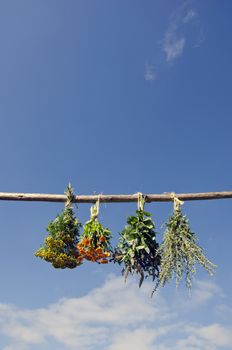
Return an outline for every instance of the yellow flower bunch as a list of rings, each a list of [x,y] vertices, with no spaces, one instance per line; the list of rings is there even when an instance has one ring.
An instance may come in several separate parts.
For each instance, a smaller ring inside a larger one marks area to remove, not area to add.
[[[80,255],[76,247],[79,239],[79,231],[81,225],[75,217],[71,204],[72,200],[72,189],[70,185],[69,185],[66,191],[67,199],[66,206],[64,210],[56,217],[54,221],[50,222],[47,228],[49,235],[45,240],[43,246],[39,248],[35,254],[35,256],[39,257],[51,263],[56,268],[74,268],[82,263],[83,258]]]

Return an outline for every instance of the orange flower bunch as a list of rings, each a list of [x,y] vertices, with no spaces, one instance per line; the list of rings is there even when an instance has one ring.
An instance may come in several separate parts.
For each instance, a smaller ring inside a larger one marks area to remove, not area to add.
[[[110,250],[111,250],[110,245],[110,237],[111,239],[110,231],[101,225],[96,218],[94,218],[87,222],[84,228],[84,231],[77,246],[79,252],[79,256],[87,260],[101,264],[106,264],[110,261],[108,260],[111,255]]]

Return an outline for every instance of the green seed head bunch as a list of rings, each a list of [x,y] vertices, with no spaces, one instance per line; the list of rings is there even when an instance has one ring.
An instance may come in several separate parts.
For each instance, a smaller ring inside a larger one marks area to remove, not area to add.
[[[41,258],[48,262],[52,263],[53,267],[62,269],[67,268],[74,268],[82,263],[82,258],[80,257],[76,246],[79,240],[79,233],[81,225],[78,221],[74,214],[72,207],[72,189],[70,184],[66,190],[67,200],[65,208],[53,221],[48,224],[47,230],[49,234],[47,238],[45,238],[44,245],[38,249],[34,255]]]
[[[141,286],[145,277],[151,277],[153,281],[158,278],[159,272],[160,257],[157,252],[159,244],[156,241],[156,235],[154,222],[152,221],[150,213],[144,211],[144,201],[141,205],[141,196],[138,210],[136,211],[136,215],[129,216],[127,220],[127,225],[121,233],[118,247],[115,249],[113,256],[113,261],[124,265],[122,273],[126,281],[128,274],[138,274],[140,278],[139,286]]]
[[[195,266],[197,262],[202,265],[211,276],[214,272],[214,268],[217,267],[209,261],[205,256],[202,248],[198,244],[196,236],[190,229],[188,220],[186,216],[182,214],[180,207],[183,202],[179,201],[178,198],[174,197],[174,211],[167,223],[163,241],[159,248],[159,253],[161,257],[161,262],[159,278],[159,285],[164,286],[173,276],[175,279],[177,287],[184,275],[186,282],[187,289],[191,289],[193,275],[195,274],[196,270]]]

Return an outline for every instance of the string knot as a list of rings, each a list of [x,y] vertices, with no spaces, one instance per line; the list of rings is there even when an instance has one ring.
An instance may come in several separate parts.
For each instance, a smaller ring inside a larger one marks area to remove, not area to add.
[[[184,201],[182,201],[176,196],[175,192],[171,192],[170,195],[170,196],[174,203],[174,210],[176,211],[180,209],[180,206],[184,204]]]
[[[144,211],[145,201],[145,196],[140,192],[137,193],[138,197],[138,210],[140,211]]]
[[[97,219],[99,214],[100,200],[100,195],[99,193],[98,198],[95,204],[91,206],[90,210],[91,216],[91,220],[95,220]]]

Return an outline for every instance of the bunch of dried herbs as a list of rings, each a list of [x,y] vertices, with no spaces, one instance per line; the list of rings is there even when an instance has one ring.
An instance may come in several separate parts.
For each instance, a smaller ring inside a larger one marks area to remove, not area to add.
[[[191,289],[193,275],[195,274],[196,270],[195,266],[197,262],[202,265],[211,276],[214,272],[214,268],[217,267],[209,261],[204,254],[203,249],[198,244],[196,235],[191,231],[187,217],[183,215],[180,207],[183,202],[179,201],[178,198],[174,197],[174,210],[167,223],[163,241],[159,248],[159,253],[161,257],[161,262],[159,278],[159,285],[164,286],[173,276],[175,279],[177,287],[184,275],[185,277],[186,285],[188,289]]]
[[[151,277],[153,281],[158,278],[159,274],[160,257],[158,253],[158,244],[156,241],[155,225],[151,218],[151,214],[144,211],[144,197],[139,193],[138,209],[135,215],[129,216],[127,220],[127,225],[121,233],[118,247],[115,249],[113,256],[113,261],[124,265],[123,268],[122,273],[126,281],[128,274],[137,274],[140,276],[139,287],[141,286],[145,277]]]
[[[49,234],[47,238],[45,238],[44,245],[38,249],[35,255],[52,264],[54,268],[62,268],[60,269],[68,268],[72,269],[81,264],[83,259],[80,255],[76,247],[79,240],[79,233],[81,225],[78,221],[74,214],[72,206],[73,191],[71,185],[68,185],[67,189],[65,193],[67,197],[65,208],[55,219],[55,220],[49,223],[47,227],[47,231]]]
[[[109,229],[102,226],[98,220],[99,208],[99,199],[96,204],[91,207],[91,217],[89,221],[87,221],[84,227],[84,230],[77,245],[77,247],[81,257],[93,262],[96,262],[100,264],[106,264],[110,261],[108,260],[111,255],[110,250],[111,252],[110,238],[111,240],[111,234]]]

